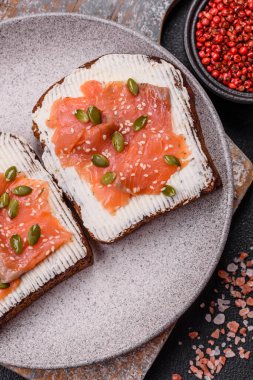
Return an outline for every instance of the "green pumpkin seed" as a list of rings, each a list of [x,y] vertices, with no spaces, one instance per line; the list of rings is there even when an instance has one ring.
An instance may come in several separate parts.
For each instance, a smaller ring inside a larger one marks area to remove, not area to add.
[[[127,86],[130,92],[135,96],[137,96],[139,93],[139,87],[135,80],[131,78],[130,77],[127,81]]]
[[[24,196],[28,195],[32,192],[32,188],[31,188],[27,186],[19,186],[17,187],[12,190],[13,194],[17,195],[18,196]]]
[[[144,115],[141,116],[134,121],[133,126],[134,131],[136,132],[140,130],[144,127],[145,127],[146,124],[148,119],[148,116]]]
[[[10,287],[10,284],[8,283],[0,283],[0,289],[6,289]]]
[[[94,165],[98,167],[108,167],[109,165],[110,164],[108,158],[100,154],[96,154],[92,155],[92,156],[91,160]]]
[[[15,166],[11,166],[11,167],[7,169],[5,173],[5,177],[6,181],[11,182],[9,181],[13,181],[16,178],[17,174],[17,168]]]
[[[41,235],[41,229],[39,225],[38,224],[34,224],[36,225],[31,226],[28,232],[27,239],[28,243],[30,246],[34,246],[38,241]]]
[[[112,183],[116,178],[116,173],[114,172],[106,172],[102,177],[100,182],[104,185],[108,185]]]
[[[19,203],[16,199],[12,199],[9,204],[8,207],[8,216],[12,219],[13,219],[18,215],[19,209]]]
[[[168,185],[167,185],[163,188],[162,192],[165,196],[174,197],[176,195],[176,191],[172,186]]]
[[[116,131],[115,131],[112,136],[112,143],[114,148],[117,152],[121,152],[123,151],[125,146],[124,143],[124,138],[122,134],[120,132]]]
[[[15,253],[19,255],[20,254],[22,253],[23,249],[23,243],[21,238],[20,235],[16,234],[11,237],[10,242],[12,248],[15,252]]]
[[[75,111],[75,114],[74,114],[78,121],[79,120],[81,122],[87,123],[89,121],[89,117],[87,113],[83,110],[81,109],[79,109]]]
[[[93,125],[96,125],[101,123],[101,112],[98,108],[94,106],[90,106],[87,111],[88,115],[89,118]]]
[[[7,207],[9,204],[10,199],[9,194],[5,192],[6,193],[3,193],[0,197],[0,209],[3,208]]]
[[[164,155],[164,160],[166,164],[171,165],[177,166],[181,166],[181,164],[178,158],[172,155]]]

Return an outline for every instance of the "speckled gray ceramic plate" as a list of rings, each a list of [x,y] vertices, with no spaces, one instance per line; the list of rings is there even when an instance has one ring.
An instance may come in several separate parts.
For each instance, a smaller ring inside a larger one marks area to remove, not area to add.
[[[31,110],[38,97],[52,84],[83,63],[107,53],[142,53],[162,57],[179,66],[186,75],[195,92],[197,108],[208,147],[222,177],[223,188],[190,205],[156,219],[117,243],[107,246],[94,244],[95,266],[76,275],[47,294],[2,329],[0,333],[0,361],[5,364],[28,367],[51,368],[75,366],[99,361],[115,356],[132,349],[158,334],[179,317],[193,301],[205,285],[217,263],[226,240],[231,218],[233,193],[231,162],[222,126],[213,106],[198,83],[180,63],[165,50],[146,39],[115,24],[88,17],[76,15],[46,15],[3,22],[0,26],[0,110],[1,130],[11,131],[25,137],[36,149],[36,144],[31,131]]]

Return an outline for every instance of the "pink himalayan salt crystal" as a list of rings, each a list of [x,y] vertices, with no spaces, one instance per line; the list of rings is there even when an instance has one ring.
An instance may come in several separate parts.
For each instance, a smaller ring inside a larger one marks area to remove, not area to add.
[[[230,358],[235,356],[235,353],[230,349],[232,348],[227,348],[225,349],[224,350],[225,356],[226,358]]]
[[[225,321],[225,315],[220,313],[218,314],[217,314],[213,321],[215,323],[213,324],[219,325],[223,324]]]
[[[234,264],[235,263],[230,263],[227,267],[227,271],[230,272],[236,272],[237,268],[238,270],[238,265]]]
[[[227,326],[231,332],[237,333],[237,332],[239,328],[239,323],[238,323],[235,321],[230,321],[232,322],[228,322],[227,325]]]

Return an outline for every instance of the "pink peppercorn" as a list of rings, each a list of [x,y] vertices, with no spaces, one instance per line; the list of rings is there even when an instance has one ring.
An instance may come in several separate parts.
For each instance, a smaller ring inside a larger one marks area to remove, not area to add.
[[[196,44],[201,62],[206,69],[214,78],[230,88],[242,92],[248,92],[253,93],[253,0],[210,0],[207,4],[203,11],[198,14],[198,21],[196,25]]]

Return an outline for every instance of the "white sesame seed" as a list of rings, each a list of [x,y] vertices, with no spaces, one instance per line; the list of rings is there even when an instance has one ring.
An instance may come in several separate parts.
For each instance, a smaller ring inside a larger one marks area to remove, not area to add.
[[[142,176],[147,177],[149,176],[149,175],[147,173]]]
[[[70,130],[72,135],[74,132],[74,128],[70,128],[72,129]]]
[[[148,116],[152,116],[152,112],[148,112]]]
[[[90,140],[86,140],[85,142],[88,146],[89,144],[90,146],[91,142]]]
[[[135,173],[131,173],[131,177],[134,177],[135,175]]]
[[[157,161],[158,159],[158,157],[154,157],[153,160],[153,161]]]
[[[118,111],[116,109],[114,112],[115,117],[118,113]]]
[[[151,185],[150,184],[150,189],[154,189],[155,188]]]
[[[129,104],[126,108],[127,110],[130,109],[131,106]]]
[[[89,148],[88,148],[84,150],[86,151],[84,152],[88,153],[92,150]]]
[[[106,140],[107,136],[106,134],[103,134],[102,138],[104,139],[102,140]]]

